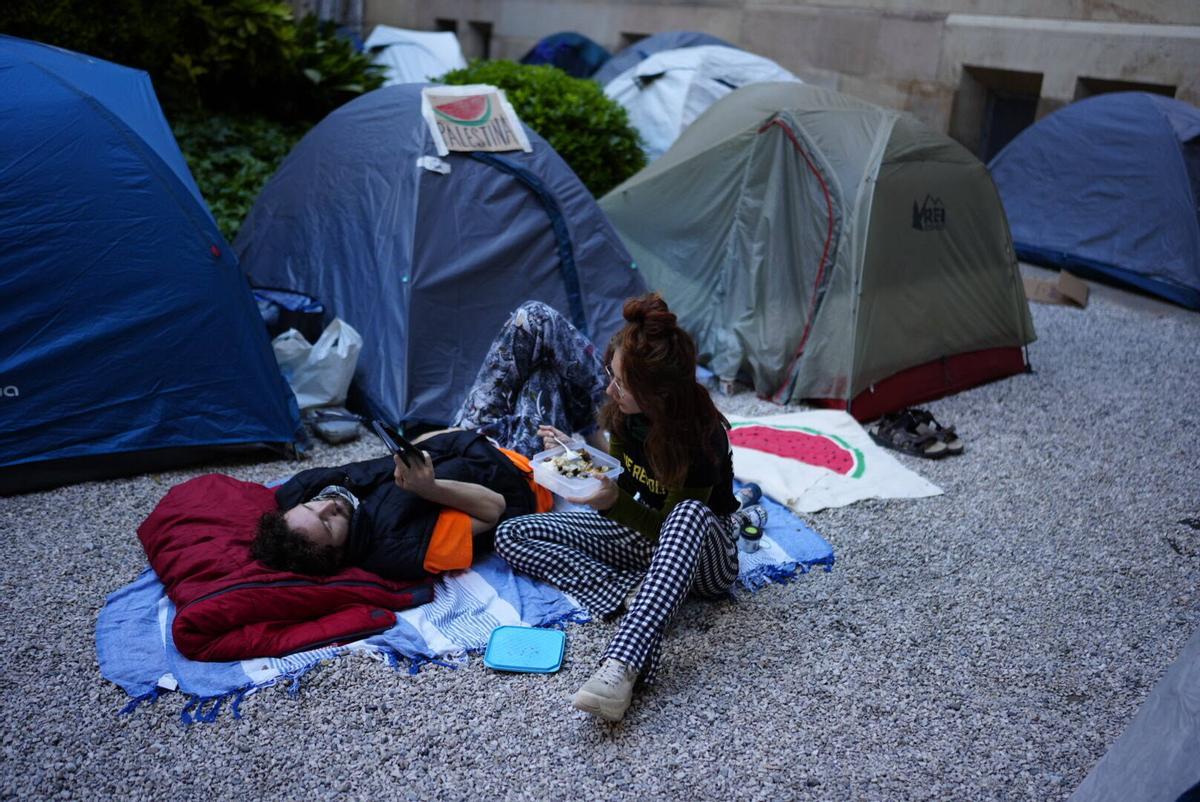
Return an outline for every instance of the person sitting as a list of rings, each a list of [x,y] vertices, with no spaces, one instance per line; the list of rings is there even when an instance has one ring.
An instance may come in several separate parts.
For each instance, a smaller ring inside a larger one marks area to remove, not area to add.
[[[548,510],[553,505],[550,493],[534,483],[527,458],[543,448],[539,428],[547,425],[595,438],[598,432],[594,413],[608,386],[604,366],[594,346],[554,309],[540,302],[525,302],[509,317],[493,342],[451,428],[427,433],[413,441],[426,453],[424,463],[409,467],[399,458],[383,457],[333,468],[316,468],[301,472],[276,490],[277,510],[262,515],[252,548],[255,557],[273,568],[317,575],[332,574],[345,565],[356,565],[390,579],[408,580],[464,567],[493,548],[495,526],[508,518]]]
[[[727,422],[695,377],[696,347],[661,297],[655,294],[626,301],[623,312],[626,323],[609,345],[607,400],[600,417],[610,436],[609,451],[625,468],[615,483],[602,477],[600,489],[588,498],[567,499],[592,509],[508,518],[497,528],[496,551],[519,571],[551,583],[576,598],[594,615],[605,617],[627,610],[594,675],[572,697],[574,707],[612,721],[621,720],[630,704],[637,679],[652,683],[658,666],[664,632],[677,607],[688,593],[707,598],[727,597],[738,574],[737,538],[739,526],[749,514],[763,515],[761,507],[741,511],[732,489],[733,472]],[[546,446],[561,433],[549,426],[544,432]]]

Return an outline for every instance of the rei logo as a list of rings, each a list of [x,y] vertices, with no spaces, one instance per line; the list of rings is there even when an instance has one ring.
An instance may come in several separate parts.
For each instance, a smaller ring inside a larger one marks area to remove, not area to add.
[[[915,201],[913,202],[912,217],[912,227],[919,231],[934,231],[946,229],[946,211],[941,200],[928,194],[920,205]]]

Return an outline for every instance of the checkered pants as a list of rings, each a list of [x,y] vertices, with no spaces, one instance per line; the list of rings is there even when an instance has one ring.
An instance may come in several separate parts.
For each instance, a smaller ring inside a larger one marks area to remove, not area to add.
[[[580,432],[586,435],[596,428],[595,411],[603,400],[608,380],[599,354],[593,344],[556,310],[541,302],[527,301],[515,310],[491,345],[474,383],[452,425],[478,431],[491,437],[503,446],[529,456],[545,449],[537,430],[540,424],[547,423],[567,433]]]
[[[704,598],[727,597],[738,573],[736,530],[732,516],[717,516],[702,502],[687,499],[675,506],[666,518],[656,545],[638,532],[590,511],[566,512],[523,516],[503,522],[496,532],[496,550],[518,571],[545,580],[578,599],[594,615],[607,616],[617,612],[627,595],[640,580],[641,587],[604,654],[638,668],[643,682],[652,682],[657,672],[663,634],[680,603],[688,593]]]

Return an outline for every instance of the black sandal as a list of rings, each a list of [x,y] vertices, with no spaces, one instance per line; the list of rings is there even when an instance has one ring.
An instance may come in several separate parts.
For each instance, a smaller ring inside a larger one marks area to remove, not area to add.
[[[915,432],[922,434],[929,434],[935,436],[939,441],[944,442],[950,455],[957,455],[963,453],[964,445],[961,439],[956,433],[954,426],[944,426],[937,421],[931,413],[924,409],[914,408],[908,411],[915,423]]]
[[[951,453],[949,445],[931,431],[918,431],[918,423],[907,409],[887,415],[869,426],[867,430],[873,441],[886,448],[928,459],[940,459]]]

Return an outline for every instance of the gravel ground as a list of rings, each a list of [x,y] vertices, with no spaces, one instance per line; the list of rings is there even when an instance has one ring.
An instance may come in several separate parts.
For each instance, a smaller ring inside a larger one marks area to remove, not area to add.
[[[260,481],[303,467],[294,463],[238,464],[82,485],[1,501],[0,635],[5,657],[0,673],[1,796],[40,799],[288,798],[537,799],[1060,799],[1068,795],[1122,731],[1200,621],[1200,533],[1180,520],[1200,517],[1200,461],[1197,457],[1200,315],[1105,290],[1084,310],[1034,305],[1038,341],[1030,348],[1034,371],[929,405],[941,421],[956,425],[968,445],[964,456],[936,463],[901,457],[946,492],[927,500],[864,503],[811,515],[811,523],[836,547],[837,567],[730,602],[685,604],[670,635],[659,685],[639,696],[623,725],[605,726],[568,707],[569,695],[586,679],[613,626],[597,623],[570,628],[565,670],[550,676],[492,674],[476,659],[459,671],[432,665],[413,677],[364,657],[346,658],[307,676],[299,699],[273,688],[245,700],[242,719],[183,728],[178,693],[125,717],[116,714],[127,698],[98,673],[93,626],[106,594],[132,580],[145,562],[134,529],[170,485],[210,469]],[[330,464],[375,453],[372,442],[316,450],[315,460]],[[779,411],[747,394],[719,399],[728,411]]]

